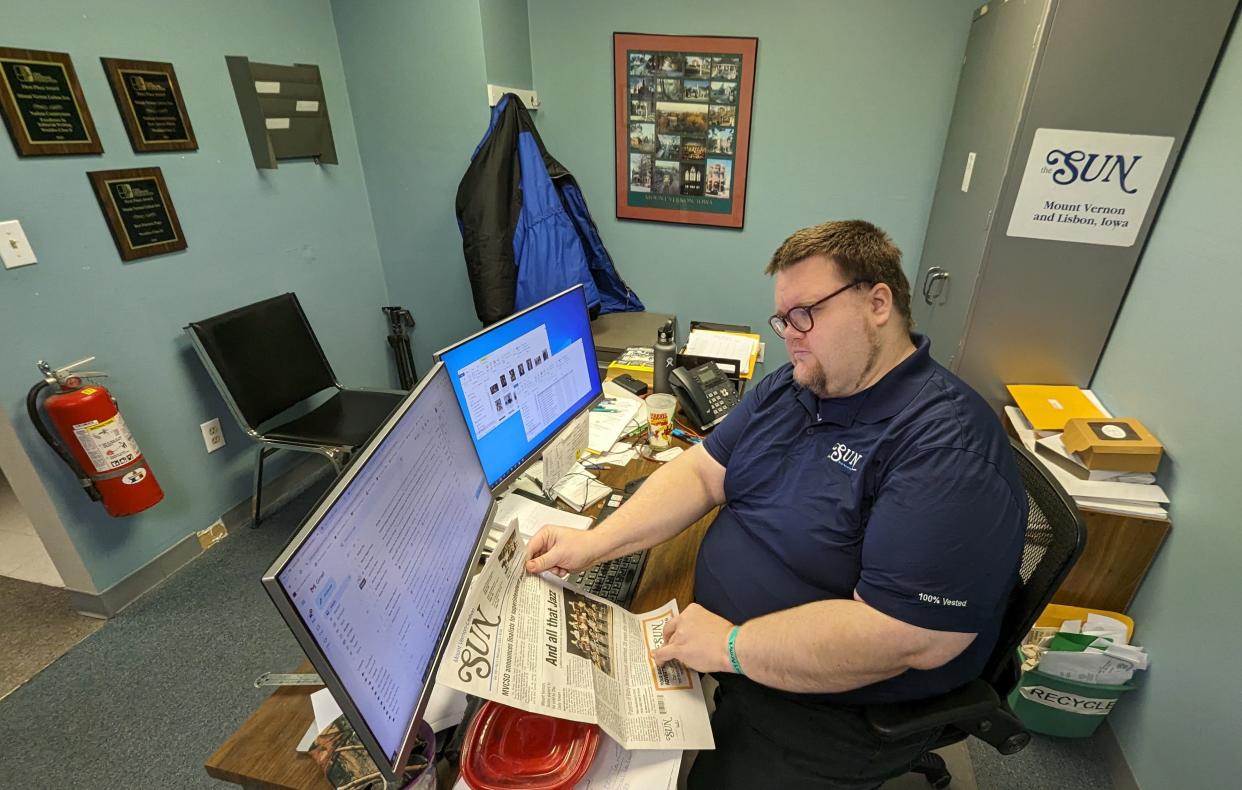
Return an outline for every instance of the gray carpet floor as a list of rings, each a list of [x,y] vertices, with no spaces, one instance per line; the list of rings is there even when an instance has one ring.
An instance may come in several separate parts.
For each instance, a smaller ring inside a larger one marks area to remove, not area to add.
[[[253,679],[265,671],[291,671],[304,656],[257,581],[328,483],[323,480],[268,517],[259,530],[239,529],[111,621],[0,702],[0,788],[227,788],[206,775],[203,762],[270,692],[252,688]],[[1092,739],[1069,741],[1037,737],[1024,752],[1005,758],[974,741],[969,748],[979,790],[1097,790],[1111,788],[1106,768]]]
[[[979,790],[1110,790],[1115,786],[1108,766],[1103,756],[1105,748],[1100,744],[1101,730],[1091,737],[1082,739],[1055,738],[1034,734],[1031,743],[1022,751],[1014,755],[1002,756],[985,743],[972,738],[967,743]]]
[[[0,703],[0,788],[224,788],[230,786],[207,777],[202,764],[257,706],[270,691],[253,689],[253,680],[265,671],[291,671],[304,656],[260,585],[259,578],[327,484],[323,480],[265,519],[260,529],[239,529],[131,606]]]
[[[11,578],[0,577],[0,699],[22,685],[85,638],[103,627],[104,621],[78,614],[70,609],[70,595],[66,590]]]

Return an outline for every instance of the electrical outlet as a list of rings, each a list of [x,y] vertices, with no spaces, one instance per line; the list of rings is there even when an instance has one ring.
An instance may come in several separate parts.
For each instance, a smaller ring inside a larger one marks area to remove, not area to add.
[[[9,269],[36,263],[37,260],[22,229],[19,220],[0,222],[0,258],[3,262],[4,267]]]
[[[218,417],[213,419],[200,425],[201,430],[208,454],[224,447],[225,441]]]

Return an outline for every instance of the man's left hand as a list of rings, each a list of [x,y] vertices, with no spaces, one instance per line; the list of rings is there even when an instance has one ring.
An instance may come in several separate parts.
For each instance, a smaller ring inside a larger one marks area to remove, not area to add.
[[[664,645],[652,652],[652,658],[659,664],[676,659],[688,668],[701,672],[731,671],[727,645],[728,635],[733,626],[730,622],[697,604],[691,604],[686,610],[666,623],[663,631]]]

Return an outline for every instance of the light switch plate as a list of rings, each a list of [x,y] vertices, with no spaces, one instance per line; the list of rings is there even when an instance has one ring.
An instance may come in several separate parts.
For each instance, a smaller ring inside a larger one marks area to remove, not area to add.
[[[36,263],[37,259],[31,248],[19,221],[18,220],[0,222],[0,257],[6,270]]]

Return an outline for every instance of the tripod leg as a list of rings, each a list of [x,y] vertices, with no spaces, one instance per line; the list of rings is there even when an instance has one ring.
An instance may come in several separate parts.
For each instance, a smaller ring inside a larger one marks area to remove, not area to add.
[[[400,338],[396,335],[390,334],[387,339],[393,353],[394,362],[397,369],[400,385],[404,389],[409,389],[406,383],[406,375],[403,368],[403,359],[400,347]]]
[[[398,351],[398,365],[401,387],[406,390],[412,389],[414,383],[411,376],[409,368],[409,364],[404,354]]]
[[[403,350],[410,376],[410,386],[412,387],[418,378],[413,354],[411,342],[408,336],[403,335],[402,339]]]

